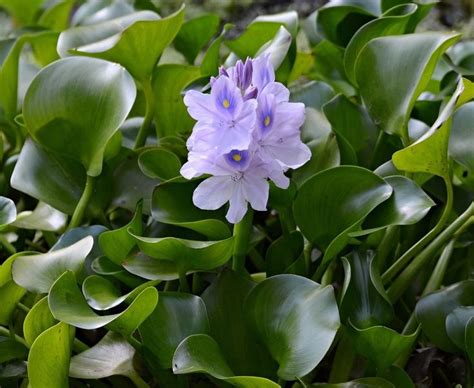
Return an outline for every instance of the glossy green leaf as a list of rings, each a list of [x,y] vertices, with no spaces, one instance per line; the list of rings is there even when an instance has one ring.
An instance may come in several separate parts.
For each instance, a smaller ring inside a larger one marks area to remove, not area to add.
[[[112,2],[109,0],[97,0],[93,2],[87,2],[78,7],[71,20],[71,25],[91,25],[118,18],[133,13],[135,9],[125,0],[117,0]]]
[[[0,7],[4,8],[16,18],[21,24],[26,25],[33,23],[40,8],[45,1],[46,0],[0,0]]]
[[[24,229],[29,229],[47,231],[59,231],[65,227],[67,222],[67,215],[42,202],[39,202],[36,208],[32,211],[25,211],[18,214],[17,218],[13,224],[13,226]]]
[[[368,388],[372,387],[377,388],[397,388],[393,384],[386,380],[382,378],[376,377],[368,377],[366,378],[362,378],[354,380],[349,382],[339,383],[318,383],[310,385],[308,387],[327,388]]]
[[[82,291],[89,306],[96,310],[106,310],[114,307],[120,304],[128,298],[128,294],[122,295],[120,292],[112,282],[106,278],[96,275],[91,275],[84,280],[82,287]]]
[[[418,336],[418,332],[408,335],[402,335],[391,329],[384,326],[372,326],[362,330],[352,326],[352,335],[355,345],[356,351],[369,359],[377,368],[380,372],[384,370],[395,362],[398,358],[401,355],[413,346]]]
[[[149,78],[163,51],[175,37],[179,30],[184,18],[184,6],[178,12],[159,20],[157,15],[153,16],[152,12],[147,12],[144,18],[136,16],[133,23],[122,27],[116,19],[105,23],[101,26],[79,27],[61,34],[58,46],[60,52],[67,50],[75,54],[84,55],[99,58],[118,63],[125,67],[137,80],[142,81]],[[92,29],[96,33],[97,28],[102,28],[99,33],[103,39],[91,41],[87,39]],[[113,30],[118,28],[122,29],[114,34],[104,34],[105,29]],[[127,19],[127,24],[134,14],[122,17]]]
[[[472,131],[472,122],[474,122],[474,102],[469,102],[462,106],[453,114],[453,118],[449,144],[449,153],[452,158],[466,169],[468,176],[474,174],[474,159],[471,145],[474,140],[474,131]]]
[[[68,386],[68,379],[69,365],[71,350],[71,327],[66,323],[61,322],[48,329],[38,336],[31,347],[28,359],[28,373],[29,383],[32,388],[48,387],[51,388],[63,388]]]
[[[396,35],[400,35],[404,33],[408,23],[413,14],[417,11],[417,5],[413,4],[403,4],[391,9],[380,18],[374,20],[364,25],[354,34],[346,48],[344,56],[344,65],[347,76],[352,83],[356,82],[355,66],[360,53],[366,44],[372,39],[383,36]]]
[[[167,369],[172,368],[172,361],[174,353],[179,344],[187,337],[194,334],[209,334],[209,323],[206,308],[201,298],[195,295],[171,292],[160,292],[160,302],[152,313],[142,324],[139,329],[141,337],[145,346],[152,351],[162,368]]]
[[[277,388],[279,385],[265,378],[252,376],[234,376],[234,374],[228,365],[220,349],[218,344],[212,337],[202,334],[198,334],[190,336],[180,343],[173,357],[173,371],[175,374],[198,373],[206,373],[215,378],[226,382],[234,386],[242,388]]]
[[[30,291],[40,293],[47,293],[55,281],[66,271],[72,271],[77,274],[82,270],[85,258],[91,250],[93,245],[93,238],[88,236],[70,246],[43,254],[18,256],[12,266],[12,272],[13,280],[19,285]]]
[[[332,129],[337,136],[339,146],[342,150],[341,142],[346,143],[348,147],[352,148],[357,157],[360,165],[369,166],[371,162],[372,153],[378,134],[378,130],[370,118],[366,110],[361,106],[353,103],[345,96],[339,95],[324,105],[323,110],[329,122],[331,123]]]
[[[363,225],[363,229],[371,230],[391,225],[409,225],[414,224],[421,220],[435,204],[435,203],[415,182],[403,176],[390,176],[383,179],[392,186],[393,190],[391,197],[372,211],[365,220]]]
[[[105,326],[127,337],[133,333],[153,311],[158,301],[158,291],[153,287],[148,287],[137,296],[127,309],[120,313],[109,315],[98,315],[90,309],[84,297],[77,286],[75,277],[72,272],[65,272],[54,284],[51,289],[48,298],[48,302],[53,316],[57,319],[83,329],[90,330]]]
[[[38,21],[38,24],[44,27],[54,31],[60,32],[66,29],[68,25],[70,16],[74,3],[72,0],[63,0],[59,2],[48,8],[43,12]]]
[[[461,306],[456,308],[451,312],[447,315],[445,323],[446,327],[446,331],[449,337],[452,341],[458,348],[468,352],[468,345],[466,342],[467,338],[470,334],[468,331],[468,327],[470,326],[470,322],[474,316],[474,306]]]
[[[285,27],[281,26],[279,29],[273,38],[273,39],[262,46],[255,55],[257,57],[261,55],[264,56],[268,56],[270,62],[273,66],[275,70],[280,68],[290,48],[292,41],[292,36]]]
[[[22,252],[10,256],[0,267],[0,300],[2,300],[2,307],[0,310],[0,324],[6,325],[11,323],[11,317],[17,307],[17,304],[25,294],[26,290],[16,284],[13,280],[11,270],[12,272],[12,266],[17,257],[28,254],[28,252]],[[30,254],[34,254],[33,252],[29,252]]]
[[[392,156],[392,160],[396,168],[403,171],[416,172],[424,172],[429,173],[443,177],[449,177],[450,169],[448,154],[449,141],[452,118],[452,114],[456,108],[464,102],[474,97],[474,85],[467,80],[461,79],[458,83],[457,88],[428,132],[427,132],[413,144],[408,147],[397,152]]]
[[[124,225],[123,227],[102,233],[99,237],[99,244],[104,254],[112,261],[117,264],[121,264],[122,262],[127,256],[135,245],[135,239],[128,233],[128,229],[131,228],[137,233],[141,234],[143,226],[142,221],[142,215],[143,203],[141,201],[137,204],[135,214],[128,224]]]
[[[164,148],[159,147],[146,150],[140,154],[138,161],[140,168],[144,174],[151,178],[160,179],[164,181],[174,178],[180,175],[181,161],[174,153]]]
[[[202,297],[206,305],[210,323],[211,335],[219,344],[222,352],[236,374],[241,375],[256,375],[271,378],[275,377],[277,366],[266,349],[260,343],[255,341],[253,333],[249,331],[245,317],[245,301],[250,291],[255,287],[256,283],[230,270],[224,270],[203,293]]]
[[[0,364],[13,360],[18,359],[25,359],[28,354],[28,349],[22,344],[12,339],[0,336]]]
[[[474,281],[467,280],[452,285],[441,290],[428,295],[419,300],[414,311],[424,333],[432,343],[441,349],[448,352],[456,352],[458,349],[448,335],[446,328],[446,319],[453,310],[461,306],[470,306],[474,305]]]
[[[16,208],[14,203],[11,199],[1,196],[0,197],[0,226],[6,225],[11,223],[14,222],[17,216]]]
[[[339,314],[332,286],[322,287],[318,284],[308,279],[294,275],[279,275],[267,279],[258,284],[250,293],[245,304],[245,313],[251,327],[268,349],[279,365],[278,376],[286,380],[294,380],[307,374],[318,365],[329,349],[339,327]]]
[[[207,211],[199,209],[192,203],[192,196],[195,189],[200,181],[182,181],[174,180],[159,184],[155,189],[153,193],[152,206],[152,215],[155,220],[164,223],[188,228],[198,232],[206,236],[211,239],[222,239],[230,236],[230,232],[228,227],[224,220],[224,214],[222,209],[215,211]]]
[[[90,176],[98,176],[102,170],[103,157],[107,143],[127,117],[136,96],[136,89],[133,79],[121,66],[97,59],[73,57],[57,61],[40,71],[31,84],[26,95],[23,112],[25,123],[32,137],[48,149],[75,159],[81,162]]]
[[[156,259],[163,260],[168,260],[174,262],[177,267],[179,273],[186,273],[189,271],[204,270],[209,270],[214,269],[226,263],[229,259],[232,253],[233,247],[233,237],[224,240],[214,241],[200,241],[188,240],[171,237],[158,238],[137,236],[133,235],[137,243],[140,250],[147,255]]]
[[[267,250],[265,258],[266,264],[266,272],[268,277],[284,273],[288,273],[288,269],[299,257],[302,254],[304,246],[304,240],[302,234],[298,231],[294,231],[288,236],[282,236],[272,243]]]
[[[210,40],[217,32],[220,21],[218,15],[214,14],[206,14],[192,19],[184,23],[183,24],[176,37],[174,43],[175,48],[182,53],[190,64],[193,64],[200,51]]]
[[[148,280],[159,280],[168,281],[178,279],[179,275],[178,268],[175,262],[167,260],[159,260],[148,256],[139,251],[131,253],[122,264],[123,268],[130,273]]]
[[[346,322],[350,320],[356,327],[363,329],[376,325],[387,324],[393,319],[394,313],[393,308],[386,294],[374,264],[373,255],[369,251],[365,254],[360,254],[354,250],[350,256],[342,258],[344,267],[345,276],[340,305],[340,311],[342,319]]]
[[[392,189],[390,185],[370,171],[359,167],[351,166],[341,166],[320,172],[309,179],[300,187],[293,206],[295,220],[304,236],[325,252],[324,260],[327,261],[333,257],[345,246],[349,239],[348,234],[357,229],[364,219],[375,207],[389,198],[392,193]]]
[[[118,333],[108,332],[98,343],[89,349],[71,358],[69,373],[70,377],[81,379],[100,379],[115,375],[120,375],[129,377],[132,381],[139,376],[133,367],[133,360],[135,353],[135,349]]]
[[[202,77],[201,70],[195,66],[175,64],[164,64],[157,67],[154,72],[153,77],[154,106],[156,129],[158,137],[173,135],[185,132],[191,132],[194,122],[189,115],[183,101],[182,91],[193,82]]]
[[[49,308],[48,302],[48,298],[44,297],[31,308],[26,317],[23,324],[23,331],[25,340],[31,347],[37,337],[46,330],[53,326],[57,323],[56,319],[53,316]]]
[[[347,1],[340,4],[337,2],[327,4],[319,9],[316,18],[317,32],[330,41],[341,46],[346,46],[359,28],[372,20],[380,13],[380,9],[376,1],[370,1],[366,2],[360,1]]]
[[[443,33],[420,33],[400,36],[390,36],[373,39],[366,45],[360,53],[355,66],[355,73],[357,82],[360,88],[360,93],[375,123],[385,131],[391,134],[395,134],[407,138],[407,126],[411,111],[416,100],[427,86],[436,65],[443,52],[459,39],[459,35]]]

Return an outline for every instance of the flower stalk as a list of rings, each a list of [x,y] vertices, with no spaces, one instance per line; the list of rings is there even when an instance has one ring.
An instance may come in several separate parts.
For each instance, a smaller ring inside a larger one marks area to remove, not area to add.
[[[234,225],[233,233],[234,239],[233,259],[232,264],[232,268],[235,272],[240,273],[244,273],[245,269],[245,259],[247,254],[250,237],[251,233],[253,217],[253,210],[249,208],[243,219],[238,223]]]

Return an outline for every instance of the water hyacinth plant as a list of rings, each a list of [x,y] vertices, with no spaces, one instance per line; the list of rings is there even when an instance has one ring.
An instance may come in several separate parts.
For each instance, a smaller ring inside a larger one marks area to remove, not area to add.
[[[226,2],[205,1],[186,5],[152,0],[0,0],[0,387],[64,388],[69,387],[292,387],[445,387],[474,385],[473,223],[474,219],[474,46],[469,32],[427,31],[426,16],[443,12],[435,0],[320,1],[320,7],[298,13],[289,9],[298,4],[272,5],[271,12],[243,22]],[[261,13],[267,2],[253,2],[251,10]]]

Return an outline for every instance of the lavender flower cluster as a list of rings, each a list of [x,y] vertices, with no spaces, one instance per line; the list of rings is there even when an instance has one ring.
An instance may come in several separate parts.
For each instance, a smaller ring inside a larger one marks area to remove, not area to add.
[[[269,178],[276,186],[286,189],[289,185],[289,180],[284,173],[290,168],[295,169],[306,163],[311,157],[310,149],[300,140],[300,129],[305,119],[305,104],[289,102],[289,90],[282,84],[275,81],[275,72],[267,56],[261,56],[254,59],[248,58],[245,62],[239,61],[233,67],[220,69],[219,76],[211,79],[211,93],[207,94],[192,90],[185,93],[184,101],[190,115],[197,121],[188,140],[187,145],[189,151],[188,160],[181,169],[181,173],[185,178],[190,179],[206,174],[213,175],[199,184],[193,195],[193,203],[201,209],[216,210],[229,201],[229,207],[226,217],[229,222],[238,223],[246,214],[249,202],[253,209],[262,211],[266,209],[269,193]]]

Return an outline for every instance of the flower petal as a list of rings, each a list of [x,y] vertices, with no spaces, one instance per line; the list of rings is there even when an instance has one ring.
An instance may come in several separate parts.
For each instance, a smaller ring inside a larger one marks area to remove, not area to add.
[[[267,180],[263,178],[246,173],[241,180],[243,192],[245,199],[249,202],[253,209],[262,211],[266,210],[268,200],[269,192],[269,185]]]
[[[241,221],[245,215],[248,209],[248,205],[246,201],[242,192],[242,188],[241,184],[236,184],[231,198],[230,198],[228,211],[226,215],[226,219],[231,223],[235,224]]]
[[[212,121],[216,115],[214,111],[212,110],[213,106],[212,98],[209,94],[205,94],[194,90],[191,90],[185,93],[184,102],[187,107],[188,111],[192,118],[199,121],[212,122]]]
[[[231,199],[233,193],[236,185],[228,176],[221,176],[219,177],[211,177],[200,183],[193,193],[193,202],[198,208],[208,210],[216,210],[222,206]]]

